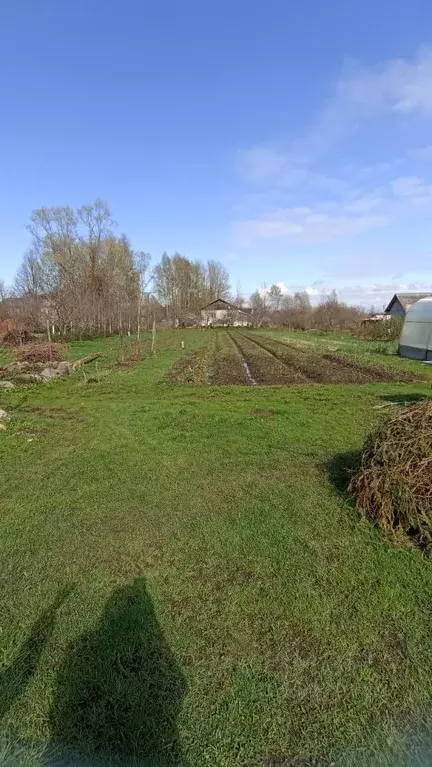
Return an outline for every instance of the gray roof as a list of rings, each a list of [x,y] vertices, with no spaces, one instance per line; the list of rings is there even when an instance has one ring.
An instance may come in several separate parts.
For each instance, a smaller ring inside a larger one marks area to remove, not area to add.
[[[208,304],[201,308],[201,311],[208,310],[214,311],[217,310],[228,310],[246,313],[247,310],[238,307],[223,299],[216,299]]]
[[[396,293],[393,297],[386,308],[384,312],[389,312],[397,299],[405,310],[410,306],[418,301],[418,300],[429,297],[432,297],[432,293]]]

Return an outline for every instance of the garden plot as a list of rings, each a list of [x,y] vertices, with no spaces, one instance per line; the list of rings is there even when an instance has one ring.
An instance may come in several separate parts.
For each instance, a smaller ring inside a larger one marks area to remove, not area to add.
[[[212,356],[209,363],[208,374],[208,382],[215,385],[244,385],[248,382],[239,352],[234,342],[227,331],[216,331]]]
[[[298,385],[322,383],[327,384],[361,384],[365,383],[401,381],[410,382],[422,379],[413,373],[373,364],[333,353],[318,352],[286,341],[272,338],[265,335],[241,330],[215,330],[208,333],[203,346],[188,353],[176,361],[168,377],[169,381],[182,384],[204,385]]]
[[[334,383],[338,384],[359,383],[364,383],[380,381],[412,381],[417,379],[415,375],[399,371],[394,371],[375,365],[364,364],[335,354],[323,354],[313,353],[288,343],[262,336],[248,335],[247,338],[257,344],[264,350],[272,354],[285,365],[301,373],[305,378],[305,382],[312,383]]]
[[[193,351],[186,354],[175,362],[166,380],[170,383],[204,385],[207,381],[207,362],[210,351],[209,347],[204,347]]]
[[[305,351],[287,345],[271,339],[259,337],[254,341],[278,359],[287,366],[301,372],[305,379],[305,383],[358,383],[360,376],[349,369],[345,369],[333,361],[326,360],[318,354]]]
[[[253,339],[240,333],[233,333],[232,336],[241,356],[247,364],[249,370],[251,375],[257,384],[265,384],[269,385],[276,384],[297,384],[306,383],[307,379],[300,371],[286,365],[269,351],[265,349]]]

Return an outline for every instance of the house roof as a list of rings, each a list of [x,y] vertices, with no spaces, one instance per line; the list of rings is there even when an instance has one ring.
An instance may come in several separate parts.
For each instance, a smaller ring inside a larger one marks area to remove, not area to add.
[[[431,297],[432,293],[396,293],[393,297],[389,303],[385,310],[386,313],[390,312],[393,305],[397,300],[405,310],[410,306],[415,303],[419,300],[424,298]]]
[[[216,299],[208,304],[201,308],[201,311],[208,310],[214,311],[219,310],[224,310],[228,311],[228,310],[246,313],[244,310],[222,299]]]

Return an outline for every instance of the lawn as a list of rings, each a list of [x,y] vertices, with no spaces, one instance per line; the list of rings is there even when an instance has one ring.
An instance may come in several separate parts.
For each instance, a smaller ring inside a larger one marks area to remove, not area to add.
[[[279,349],[267,343],[260,361],[255,342],[213,331],[178,331],[158,333],[156,352],[139,363],[118,368],[119,339],[95,340],[69,344],[73,360],[99,350],[105,357],[70,377],[0,393],[0,406],[10,413],[6,431],[0,432],[0,576],[1,580],[0,667],[0,763],[43,765],[42,752],[100,753],[104,765],[116,762],[164,767],[181,763],[190,767],[287,767],[303,756],[319,759],[315,764],[360,765],[426,764],[432,682],[432,565],[417,551],[388,546],[377,531],[359,521],[345,493],[345,468],[351,466],[365,436],[391,408],[390,401],[414,400],[431,394],[432,372],[427,366],[396,358],[381,345],[310,334],[259,332],[254,339],[277,338],[324,353],[338,354],[398,373],[419,373],[424,380],[337,384],[298,384],[278,386],[215,386],[214,381],[241,380],[236,341],[253,355],[257,372],[264,376],[262,358],[284,366]]]

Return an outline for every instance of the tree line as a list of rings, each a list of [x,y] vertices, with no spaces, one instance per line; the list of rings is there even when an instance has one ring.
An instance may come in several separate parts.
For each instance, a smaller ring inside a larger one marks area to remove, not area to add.
[[[195,313],[206,303],[218,297],[226,298],[229,294],[229,276],[224,266],[215,260],[193,262],[177,253],[171,256],[164,252],[160,262],[151,269],[151,254],[133,250],[126,234],[117,235],[114,230],[115,224],[111,211],[106,202],[99,199],[93,203],[74,209],[68,206],[36,209],[33,213],[27,228],[31,236],[30,248],[25,254],[11,289],[7,290],[4,283],[0,281],[0,321],[9,318],[18,326],[35,330],[55,329],[63,335],[104,334],[131,332],[140,332],[142,326],[148,327],[155,321],[181,322],[190,313]]]
[[[373,308],[368,311],[360,307],[352,306],[340,301],[335,290],[323,295],[317,305],[312,305],[308,293],[304,291],[300,291],[293,294],[283,294],[279,285],[273,285],[269,288],[265,287],[252,293],[249,301],[256,324],[280,326],[303,330],[318,329],[327,331],[348,329],[360,326],[363,319],[375,312]]]
[[[193,324],[201,308],[217,298],[227,299],[240,308],[247,303],[251,311],[250,315],[255,326],[268,324],[303,329],[318,328],[329,330],[359,325],[367,314],[364,310],[340,302],[335,291],[324,297],[317,306],[312,306],[307,292],[284,295],[277,284],[254,291],[246,302],[239,289],[236,296],[231,296],[229,275],[225,267],[217,260],[193,261],[178,253],[171,255],[164,253],[159,262],[152,266],[150,253],[133,250],[126,234],[116,234],[112,212],[105,201],[98,199],[93,203],[73,209],[69,206],[41,208],[34,211],[27,226],[31,239],[30,246],[23,258],[13,285],[9,291],[0,280],[0,321],[10,318],[15,326],[33,330],[53,329],[63,335],[79,336],[134,332],[150,328],[154,322],[172,324]]]

